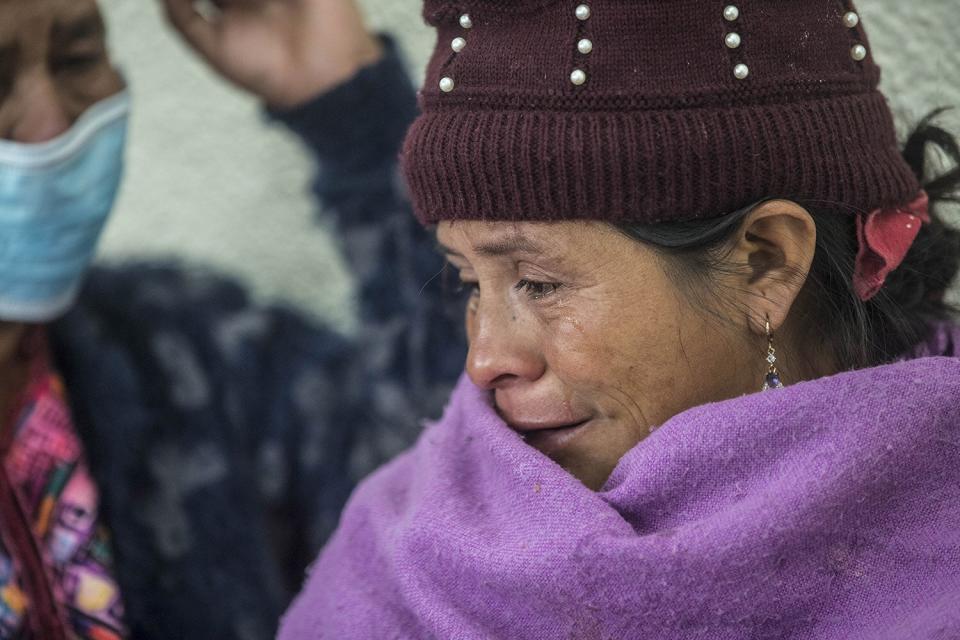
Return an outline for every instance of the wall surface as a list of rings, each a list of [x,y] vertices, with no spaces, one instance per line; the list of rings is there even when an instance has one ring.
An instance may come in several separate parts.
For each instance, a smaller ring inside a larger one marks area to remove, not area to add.
[[[262,301],[287,301],[350,330],[352,283],[329,236],[316,221],[316,208],[306,192],[313,166],[294,140],[264,120],[255,101],[225,85],[191,56],[163,23],[156,2],[140,0],[101,0],[106,10],[114,53],[131,81],[136,97],[127,175],[118,210],[108,230],[100,255],[104,261],[131,258],[172,258],[210,266],[242,278]],[[858,4],[876,56],[884,70],[883,87],[901,123],[915,121],[933,106],[960,105],[960,0],[862,0]],[[433,44],[433,33],[422,24],[417,0],[364,0],[371,27],[393,33],[399,38],[418,81]],[[960,112],[951,115],[951,121],[960,132]]]

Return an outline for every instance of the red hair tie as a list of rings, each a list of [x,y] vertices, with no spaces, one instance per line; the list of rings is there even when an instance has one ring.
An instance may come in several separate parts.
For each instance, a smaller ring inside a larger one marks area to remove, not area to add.
[[[874,297],[882,287],[888,275],[899,267],[916,238],[922,225],[930,222],[929,208],[929,199],[926,192],[921,190],[919,196],[912,202],[906,205],[894,208],[876,210],[867,214],[858,214],[856,223],[859,246],[853,279],[854,289],[861,300],[867,301]]]

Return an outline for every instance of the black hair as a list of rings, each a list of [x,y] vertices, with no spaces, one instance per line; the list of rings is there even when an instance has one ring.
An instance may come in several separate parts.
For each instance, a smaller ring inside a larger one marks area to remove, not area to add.
[[[945,299],[945,294],[960,269],[960,232],[945,223],[939,210],[943,202],[960,203],[960,146],[954,136],[933,123],[945,109],[937,109],[921,120],[908,136],[902,154],[929,195],[931,224],[924,224],[901,266],[890,274],[879,294],[864,303],[853,289],[853,276],[858,245],[853,210],[838,203],[796,200],[813,217],[817,230],[815,256],[795,310],[814,348],[827,349],[840,370],[874,366],[897,359],[926,338],[932,324],[950,319],[956,311]],[[746,265],[729,264],[729,243],[756,204],[744,209],[713,219],[655,224],[619,223],[614,226],[628,237],[659,249],[666,258],[669,273],[697,307],[715,310],[724,300],[722,289],[717,287],[717,274],[741,271]],[[931,177],[931,158],[938,150],[954,167],[935,177]]]

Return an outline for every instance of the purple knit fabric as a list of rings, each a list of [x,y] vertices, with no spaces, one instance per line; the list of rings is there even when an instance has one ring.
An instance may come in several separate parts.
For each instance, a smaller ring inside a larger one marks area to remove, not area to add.
[[[952,357],[925,357],[690,409],[661,426],[624,457],[601,492],[592,492],[524,442],[498,418],[486,395],[463,377],[442,420],[428,428],[415,448],[375,474],[355,492],[336,534],[314,566],[305,589],[284,620],[280,640],[400,638],[512,639],[818,639],[922,640],[960,638],[960,360]],[[923,350],[960,344],[954,331],[935,337]]]

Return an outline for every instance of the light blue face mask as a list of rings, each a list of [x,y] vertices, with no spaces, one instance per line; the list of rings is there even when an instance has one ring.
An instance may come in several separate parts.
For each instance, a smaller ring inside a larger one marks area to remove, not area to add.
[[[48,322],[63,314],[74,302],[84,274],[93,258],[103,228],[115,201],[121,178],[130,102],[129,92],[124,91],[94,105],[85,111],[69,131],[50,141],[38,144],[23,144],[0,139],[0,320],[35,323]]]

